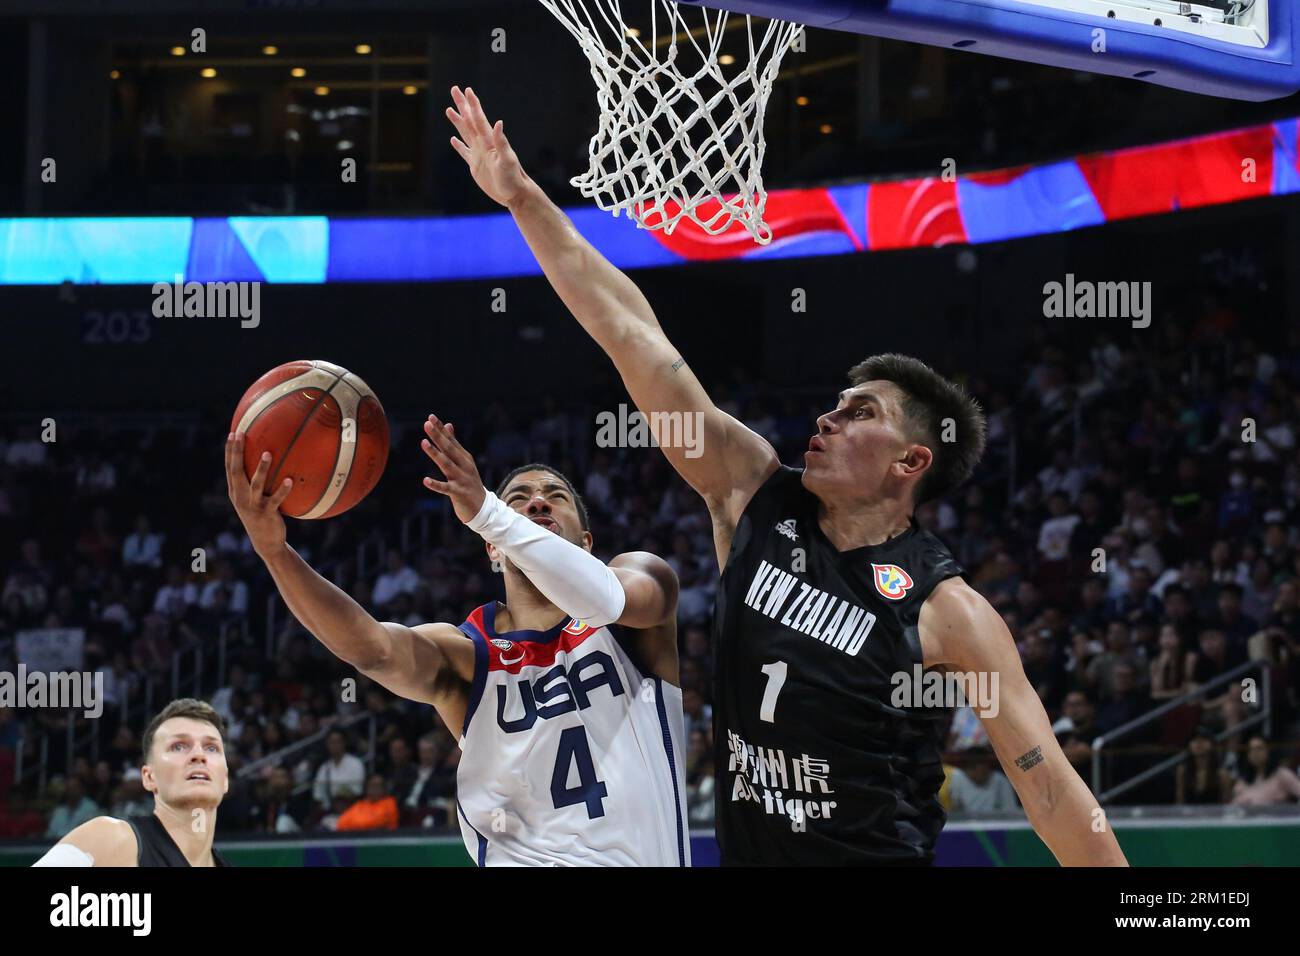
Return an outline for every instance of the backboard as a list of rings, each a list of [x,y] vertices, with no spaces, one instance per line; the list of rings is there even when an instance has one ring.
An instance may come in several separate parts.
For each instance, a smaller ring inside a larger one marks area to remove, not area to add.
[[[1201,94],[1257,101],[1285,96],[1300,90],[1300,62],[1297,58],[1299,16],[1293,8],[1294,0],[964,0],[710,0],[682,2],[802,23],[808,26],[854,32],[1135,79]]]

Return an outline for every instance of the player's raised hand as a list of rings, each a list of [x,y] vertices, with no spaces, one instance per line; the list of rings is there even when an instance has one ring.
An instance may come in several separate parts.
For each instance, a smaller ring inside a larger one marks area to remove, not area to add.
[[[531,182],[503,131],[503,122],[499,119],[495,125],[489,123],[479,100],[471,87],[462,92],[458,86],[452,86],[451,93],[455,107],[447,107],[446,114],[460,135],[450,138],[451,145],[466,162],[477,185],[491,198],[507,208],[520,196]]]
[[[441,422],[436,415],[430,415],[423,426],[427,436],[420,446],[445,476],[445,481],[426,476],[423,482],[426,487],[450,498],[456,515],[462,522],[467,523],[477,515],[487,495],[472,455],[455,438],[453,425]]]
[[[284,546],[286,539],[285,523],[279,508],[292,489],[292,480],[286,477],[272,493],[266,494],[265,486],[271,463],[271,453],[264,452],[251,480],[244,474],[244,435],[232,433],[228,436],[225,448],[225,459],[228,494],[256,552],[265,559]]]

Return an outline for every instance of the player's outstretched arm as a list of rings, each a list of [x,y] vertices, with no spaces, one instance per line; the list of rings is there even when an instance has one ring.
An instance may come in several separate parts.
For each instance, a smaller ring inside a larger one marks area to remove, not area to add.
[[[634,403],[647,418],[666,457],[687,482],[706,499],[715,516],[726,516],[733,527],[754,492],[780,463],[770,443],[716,407],[659,324],[649,304],[636,285],[584,239],[569,219],[526,174],[505,136],[502,121],[490,124],[473,89],[452,88],[454,105],[445,111],[460,135],[450,141],[468,165],[477,184],[488,196],[509,209],[547,278],[568,309],[615,364]],[[694,432],[692,442],[682,441],[688,416]],[[678,439],[664,432],[678,428]]]
[[[126,821],[107,816],[101,816],[92,819],[73,829],[33,865],[39,867],[118,867],[135,865],[138,850],[133,828]]]
[[[285,522],[278,509],[292,486],[288,478],[269,496],[264,489],[271,456],[265,453],[250,482],[243,473],[243,435],[230,435],[226,445],[226,469],[229,495],[257,554],[262,558],[287,606],[301,624],[338,657],[402,698],[440,705],[458,681],[473,680],[473,647],[452,624],[431,624],[413,628],[394,623],[380,623],[347,594],[315,571],[287,544]]]
[[[1005,773],[1013,785],[1034,829],[1063,866],[1127,866],[1127,861],[1096,799],[1063,753],[1053,733],[1040,699],[1027,679],[1014,642],[1003,620],[983,597],[959,579],[951,579],[939,585],[924,604],[919,622],[926,666],[945,665],[950,673],[998,675],[996,684],[990,679],[986,685],[996,693],[980,718]]]
[[[677,576],[662,558],[646,552],[630,552],[619,556],[608,566],[586,549],[535,523],[484,488],[473,457],[455,436],[454,426],[430,414],[425,423],[421,447],[442,473],[442,478],[425,477],[424,486],[449,498],[458,518],[506,556],[552,604],[570,616],[593,626],[615,623],[638,629],[655,627],[675,617],[678,588]]]

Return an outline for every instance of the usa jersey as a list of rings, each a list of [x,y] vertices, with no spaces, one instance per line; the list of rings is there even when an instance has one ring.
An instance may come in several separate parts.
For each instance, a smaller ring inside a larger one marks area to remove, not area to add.
[[[923,660],[917,625],[922,604],[938,584],[963,570],[938,540],[915,525],[884,543],[840,552],[823,534],[817,522],[817,500],[802,484],[802,471],[782,466],[754,495],[738,524],[721,581],[715,611],[715,698],[716,820],[724,864],[819,864],[928,863],[946,816],[937,795],[944,778],[941,757],[944,710],[934,706],[897,706],[895,676],[918,673]]]
[[[685,825],[684,726],[681,689],[639,670],[616,638],[617,625],[594,628],[569,619],[546,631],[495,632],[496,603],[477,608],[459,628],[475,643],[475,667],[457,776],[459,821],[467,849],[479,865],[689,866],[689,843]]]

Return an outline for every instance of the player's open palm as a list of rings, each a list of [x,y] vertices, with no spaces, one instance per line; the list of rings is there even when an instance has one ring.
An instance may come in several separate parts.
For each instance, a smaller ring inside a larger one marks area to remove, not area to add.
[[[272,493],[266,494],[266,484],[271,465],[271,454],[264,452],[251,479],[247,478],[244,471],[244,435],[233,435],[228,436],[225,452],[226,472],[229,496],[256,552],[265,558],[286,542],[286,527],[279,508],[292,489],[292,481],[286,477]]]
[[[427,437],[421,444],[426,454],[438,467],[446,479],[424,478],[425,486],[448,497],[458,518],[466,524],[477,515],[486,497],[486,492],[472,455],[455,439],[454,428],[450,423],[443,423],[434,415],[430,415],[423,426]]]
[[[446,114],[460,136],[451,138],[451,145],[466,162],[477,185],[491,198],[507,208],[521,195],[530,181],[503,131],[503,122],[498,120],[495,125],[489,123],[479,100],[471,88],[461,91],[459,87],[453,87],[451,92],[456,108],[447,107]]]

